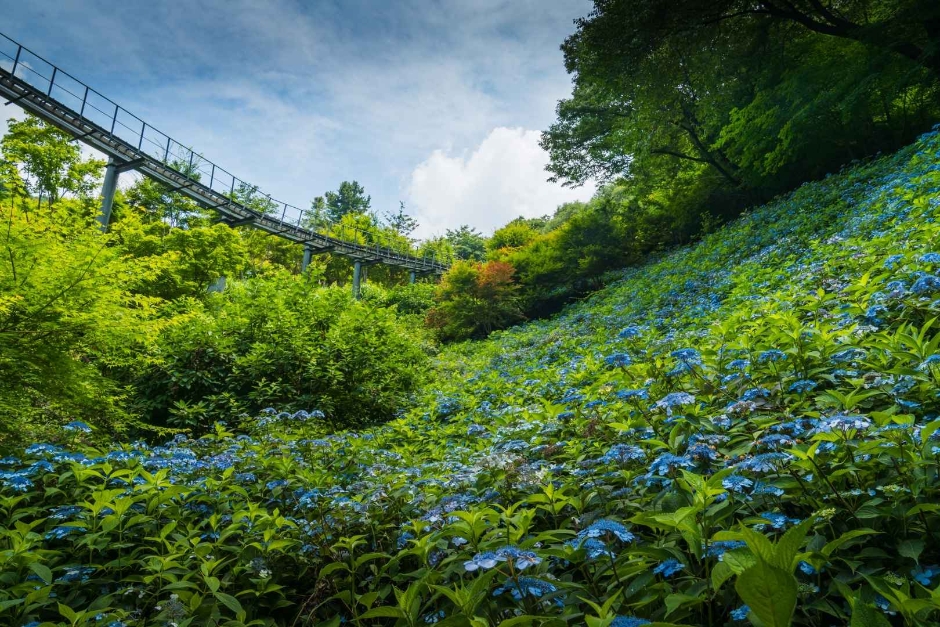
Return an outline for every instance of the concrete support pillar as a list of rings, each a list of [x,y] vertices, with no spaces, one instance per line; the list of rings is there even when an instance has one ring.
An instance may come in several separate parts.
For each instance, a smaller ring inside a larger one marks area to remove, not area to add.
[[[111,216],[114,198],[120,173],[118,164],[112,156],[108,162],[102,189],[102,202],[101,211],[98,220],[101,224],[101,230],[107,232]]]
[[[352,287],[353,295],[356,300],[360,299],[361,295],[361,284],[362,264],[358,260],[354,262],[353,280]]]
[[[312,260],[312,249],[309,247],[305,247],[304,249],[302,265],[302,272],[306,270],[310,264]]]
[[[409,283],[413,285],[416,281],[416,273],[415,271],[411,271],[409,277]]]

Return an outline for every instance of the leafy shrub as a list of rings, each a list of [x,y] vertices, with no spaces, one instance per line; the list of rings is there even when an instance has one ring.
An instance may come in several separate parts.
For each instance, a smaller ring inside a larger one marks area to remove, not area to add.
[[[131,419],[123,408],[121,389],[101,374],[94,362],[116,365],[129,363],[135,346],[142,345],[153,331],[151,319],[153,300],[132,294],[134,286],[152,276],[153,267],[122,257],[95,223],[67,210],[72,201],[62,200],[53,212],[46,208],[28,210],[24,203],[9,203],[0,208],[3,225],[0,240],[5,252],[0,259],[0,451],[19,442],[58,436],[60,426],[78,418],[120,431]]]
[[[319,409],[333,425],[363,426],[388,420],[423,379],[427,359],[419,329],[398,320],[391,310],[354,301],[346,288],[321,288],[310,278],[285,275],[233,283],[225,292],[204,302],[190,301],[179,306],[136,369],[120,373],[135,391],[134,407],[151,423],[173,427],[204,429],[214,421],[272,406],[292,410]]]
[[[428,312],[427,325],[436,330],[441,338],[447,340],[459,340],[475,337],[484,337],[494,330],[508,326],[522,318],[516,294],[517,288],[513,281],[514,268],[505,262],[491,261],[484,264],[457,260],[443,277],[437,290],[435,307]]]

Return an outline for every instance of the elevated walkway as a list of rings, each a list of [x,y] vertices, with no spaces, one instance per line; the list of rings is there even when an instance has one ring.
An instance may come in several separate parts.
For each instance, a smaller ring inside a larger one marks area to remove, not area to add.
[[[408,270],[412,277],[423,275],[441,275],[449,267],[431,257],[417,257],[380,244],[363,243],[355,240],[368,237],[364,232],[352,233],[348,240],[305,228],[303,219],[307,211],[263,195],[265,205],[275,208],[273,212],[257,211],[236,200],[239,192],[256,189],[148,124],[80,81],[6,36],[0,33],[0,97],[50,123],[110,157],[103,190],[102,225],[107,226],[118,177],[121,172],[135,170],[194,200],[202,206],[218,212],[223,221],[233,226],[248,225],[305,246],[304,268],[313,254],[330,253],[353,259],[357,270],[366,265],[383,264]]]

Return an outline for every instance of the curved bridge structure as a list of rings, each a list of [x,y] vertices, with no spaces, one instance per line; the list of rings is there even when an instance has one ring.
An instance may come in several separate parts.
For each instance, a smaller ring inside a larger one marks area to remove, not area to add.
[[[358,296],[361,268],[368,265],[383,264],[409,270],[412,282],[416,276],[442,274],[448,267],[431,257],[418,257],[378,244],[365,243],[351,230],[349,239],[320,233],[304,226],[305,210],[261,195],[270,212],[258,211],[237,200],[247,190],[254,194],[257,189],[156,129],[96,91],[5,35],[0,34],[0,97],[50,123],[110,157],[102,192],[103,200],[100,220],[106,229],[120,172],[135,170],[219,213],[223,221],[232,226],[249,225],[304,246],[304,269],[310,262],[312,255],[328,252],[350,258],[354,263],[353,291]]]

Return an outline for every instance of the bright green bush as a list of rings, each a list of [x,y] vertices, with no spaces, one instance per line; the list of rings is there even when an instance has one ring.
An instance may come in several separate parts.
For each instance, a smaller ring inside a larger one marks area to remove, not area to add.
[[[114,382],[103,376],[96,364],[119,366],[132,360],[135,347],[142,346],[154,331],[152,319],[153,300],[132,293],[135,286],[153,276],[154,266],[123,258],[111,244],[111,238],[101,233],[97,222],[81,217],[82,211],[69,212],[74,201],[60,200],[54,211],[12,201],[0,207],[0,246],[4,251],[0,258],[0,451],[23,441],[58,437],[61,426],[74,419],[90,421],[120,431],[132,420],[123,407],[124,392]]]
[[[523,318],[517,294],[518,286],[513,279],[515,270],[510,264],[500,261],[491,261],[484,263],[456,261],[442,278],[435,295],[436,306],[428,311],[426,322],[443,340],[459,340],[484,337],[495,330],[507,327]]]
[[[232,282],[225,292],[202,301],[182,301],[173,307],[172,315],[136,368],[118,373],[135,390],[132,406],[150,423],[165,426],[203,430],[214,421],[228,419],[243,412],[254,413],[271,406],[292,410],[321,410],[332,425],[349,427],[370,425],[388,420],[423,379],[427,357],[420,327],[400,321],[392,310],[354,301],[346,288],[321,288],[311,276],[300,277],[283,274],[262,279]]]

